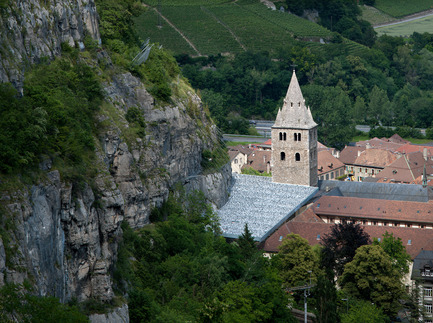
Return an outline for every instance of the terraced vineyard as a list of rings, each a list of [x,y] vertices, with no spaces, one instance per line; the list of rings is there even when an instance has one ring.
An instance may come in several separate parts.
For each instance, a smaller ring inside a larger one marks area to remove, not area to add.
[[[153,10],[149,10],[143,14],[135,20],[135,24],[136,30],[138,34],[143,40],[149,37],[152,42],[157,42],[162,45],[166,48],[176,53],[184,53],[192,55],[196,55],[197,54],[189,44],[182,38],[178,32],[177,32],[162,19],[161,20],[162,28],[158,28],[158,14]]]
[[[430,9],[433,9],[433,2],[430,0],[376,0],[375,7],[380,10],[394,17],[400,17],[408,15]]]
[[[191,0],[187,1],[173,0],[167,0],[161,1],[161,13],[179,30],[177,31],[162,19],[162,28],[158,28],[157,24],[158,18],[155,9],[158,4],[158,0],[146,0],[145,2],[149,7],[148,11],[135,20],[137,30],[142,39],[150,37],[152,42],[157,42],[177,53],[197,54],[181,35],[186,37],[198,50],[203,55],[207,55],[227,52],[236,53],[243,50],[264,51],[272,52],[282,45],[294,42],[294,38],[319,40],[321,38],[331,37],[332,32],[314,23],[290,14],[271,10],[256,0],[225,1],[221,0]]]

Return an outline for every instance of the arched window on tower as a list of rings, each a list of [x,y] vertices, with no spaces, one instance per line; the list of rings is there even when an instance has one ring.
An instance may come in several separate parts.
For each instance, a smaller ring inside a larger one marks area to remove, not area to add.
[[[295,155],[295,161],[300,161],[300,155],[301,154],[297,153]]]
[[[301,133],[298,133],[298,141],[301,141]]]
[[[286,160],[285,159],[285,152],[281,152],[280,155],[281,162],[282,161]]]
[[[294,133],[294,141],[298,141],[298,138],[297,133]]]
[[[286,141],[287,137],[285,131],[283,134],[283,140]]]
[[[280,131],[279,136],[279,140],[281,141],[283,137],[283,135]]]

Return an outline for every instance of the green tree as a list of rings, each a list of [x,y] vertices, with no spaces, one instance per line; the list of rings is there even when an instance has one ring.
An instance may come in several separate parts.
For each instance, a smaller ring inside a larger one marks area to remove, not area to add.
[[[400,274],[401,278],[409,272],[409,266],[411,263],[411,256],[407,253],[406,249],[403,245],[401,238],[397,237],[398,238],[394,237],[392,233],[385,232],[382,236],[381,242],[375,237],[373,241],[373,245],[378,245],[391,257],[392,263],[393,268],[397,270]]]
[[[331,233],[326,235],[322,240],[323,247],[321,257],[321,265],[326,268],[328,273],[331,277],[333,279],[335,274],[338,278],[343,273],[345,264],[351,262],[356,252],[359,247],[370,243],[370,239],[368,235],[359,224],[355,224],[351,222],[344,222],[333,225]]]
[[[239,236],[237,243],[238,242],[239,247],[242,254],[247,259],[252,258],[250,257],[256,253],[257,253],[257,248],[256,243],[248,228],[248,225],[249,224],[245,223],[243,235]]]
[[[382,310],[370,302],[360,300],[356,300],[351,306],[349,312],[342,315],[341,322],[344,323],[356,323],[360,322],[367,323],[385,323],[390,321],[386,315],[382,311]]]
[[[372,90],[369,97],[368,109],[369,117],[370,124],[374,125],[383,124],[389,124],[391,120],[390,109],[391,109],[389,100],[386,92],[375,85]]]
[[[385,314],[391,317],[396,314],[401,307],[399,301],[404,295],[404,289],[401,281],[395,277],[400,277],[399,273],[392,265],[391,259],[379,245],[365,245],[358,248],[352,261],[345,265],[343,274],[338,281],[343,290],[352,297],[372,302],[377,306],[382,308]]]
[[[313,297],[315,300],[315,310],[316,318],[317,322],[322,323],[336,323],[340,321],[337,309],[337,292],[334,283],[330,280],[324,274],[320,274],[322,275],[318,276],[316,285],[312,291]]]
[[[285,286],[290,287],[309,284],[310,278],[315,282],[319,271],[318,265],[319,261],[312,249],[307,240],[296,234],[288,234],[283,240],[279,248],[279,251],[277,255],[273,257],[276,263]]]
[[[366,120],[367,115],[366,112],[366,107],[365,100],[361,97],[356,97],[356,99],[353,110],[354,110],[354,116],[355,120],[362,122],[365,122]]]

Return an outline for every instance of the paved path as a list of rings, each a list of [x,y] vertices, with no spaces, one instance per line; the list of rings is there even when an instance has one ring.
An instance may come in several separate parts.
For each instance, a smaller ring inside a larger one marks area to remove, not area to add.
[[[377,24],[372,27],[376,29],[376,28],[388,26],[395,25],[407,22],[416,20],[433,15],[433,10],[427,10],[418,13],[406,16],[400,19],[389,22],[378,24]]]

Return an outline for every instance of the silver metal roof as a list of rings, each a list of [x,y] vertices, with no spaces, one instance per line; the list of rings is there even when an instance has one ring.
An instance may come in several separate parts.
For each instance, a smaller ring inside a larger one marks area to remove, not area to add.
[[[318,191],[318,188],[306,186],[277,183],[273,183],[271,177],[233,174],[233,185],[231,189],[229,200],[218,212],[224,237],[233,238],[237,238],[243,233],[246,222],[249,229],[256,241],[263,241]]]

